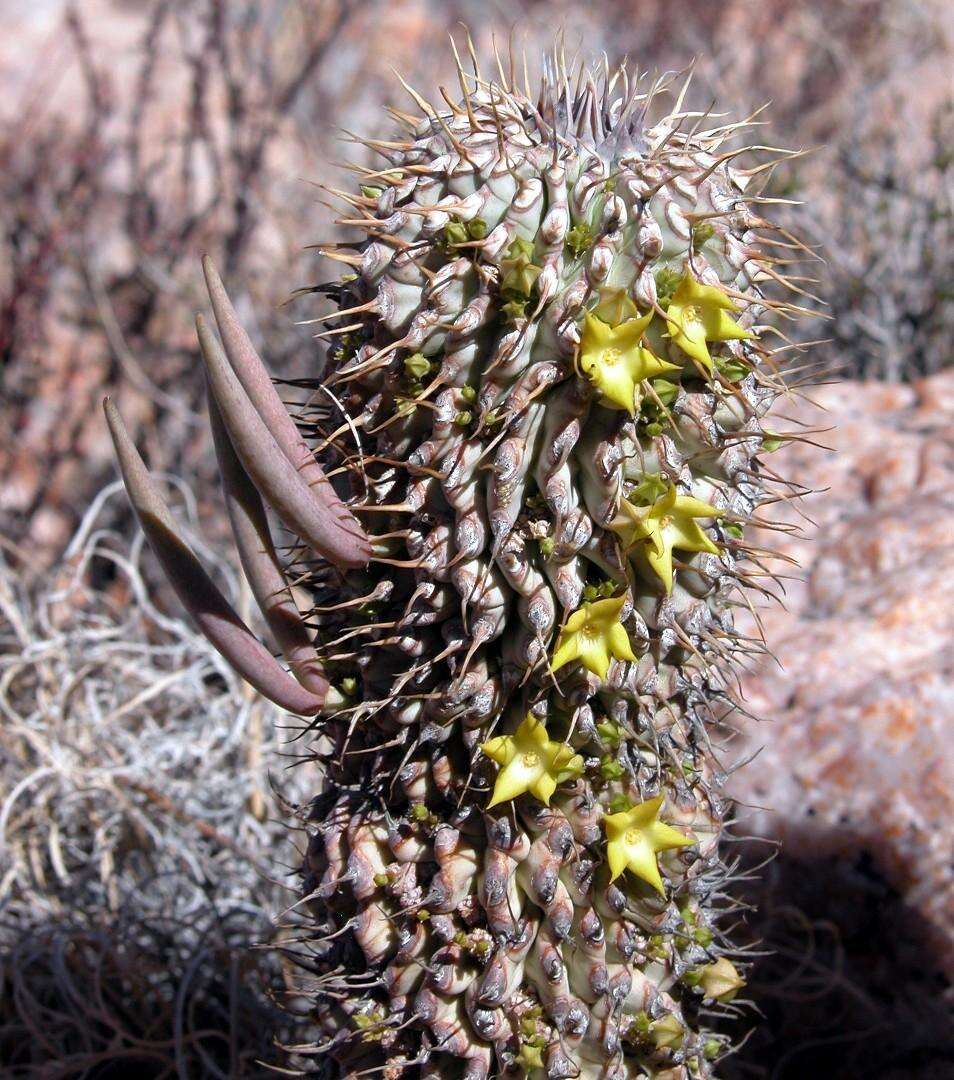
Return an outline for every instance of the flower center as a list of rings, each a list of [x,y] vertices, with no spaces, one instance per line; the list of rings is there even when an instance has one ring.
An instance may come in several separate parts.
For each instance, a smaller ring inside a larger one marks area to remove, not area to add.
[[[624,837],[625,841],[628,845],[636,845],[640,843],[642,839],[642,834],[640,829],[636,827],[632,827],[627,830]]]
[[[621,355],[621,350],[612,346],[602,351],[600,361],[602,365],[609,367],[613,366],[618,362]]]
[[[695,305],[689,305],[684,310],[684,319],[688,322],[695,324],[701,324],[702,320],[702,313],[700,308]]]
[[[539,766],[540,762],[539,755],[535,752],[532,751],[522,754],[522,764],[529,769]]]
[[[664,529],[668,527],[672,524],[672,517],[669,515],[665,515],[659,520],[660,527]]]

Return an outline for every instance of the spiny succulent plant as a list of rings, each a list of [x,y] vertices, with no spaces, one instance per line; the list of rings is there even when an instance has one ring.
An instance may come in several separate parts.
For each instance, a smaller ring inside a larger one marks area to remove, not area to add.
[[[309,290],[330,299],[327,367],[299,381],[314,393],[290,418],[209,262],[204,267],[220,339],[198,318],[215,442],[240,559],[291,675],[241,622],[184,544],[112,405],[106,408],[131,497],[156,552],[200,627],[253,686],[289,711],[315,717],[313,747],[325,779],[311,809],[303,893],[315,932],[302,957],[323,1040],[311,1052],[344,1076],[707,1077],[730,1045],[716,1022],[745,981],[746,961],[724,932],[736,862],[719,853],[728,808],[721,790],[728,768],[719,747],[738,704],[731,689],[737,660],[762,645],[735,632],[732,615],[768,573],[742,534],[759,510],[789,490],[763,462],[780,441],[762,419],[785,388],[765,315],[792,316],[796,305],[765,294],[802,246],[771,225],[751,181],[774,163],[738,164],[747,123],[728,124],[684,108],[685,87],[666,110],[667,80],[648,83],[606,65],[570,72],[559,58],[546,65],[538,96],[499,63],[494,79],[459,66],[462,100],[435,108],[409,88],[419,114],[394,113],[404,134],[366,144],[383,157],[382,169],[359,168],[360,190],[338,193],[360,238],[322,249],[345,270],[338,280]],[[294,539],[286,556],[272,542],[266,506]]]

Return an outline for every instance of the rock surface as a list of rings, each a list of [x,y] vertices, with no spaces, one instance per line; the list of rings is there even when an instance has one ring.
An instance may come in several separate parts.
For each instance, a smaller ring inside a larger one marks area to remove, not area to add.
[[[918,914],[942,971],[954,976],[954,832],[954,682],[954,376],[948,372],[906,387],[844,383],[822,388],[810,395],[826,412],[800,405],[791,415],[804,424],[834,428],[819,439],[838,451],[833,455],[799,443],[781,452],[783,472],[822,492],[800,503],[811,519],[800,539],[774,532],[761,538],[764,544],[800,561],[804,580],[786,583],[786,611],[763,612],[766,637],[782,667],[767,659],[744,681],[751,711],[771,722],[747,727],[745,737],[752,747],[765,744],[757,762],[735,774],[734,791],[740,801],[772,810],[751,812],[757,832],[783,841],[789,859],[856,858],[863,850],[907,907]],[[778,518],[795,522],[798,510],[790,504]]]
[[[773,859],[739,887],[758,912],[748,918],[756,959],[749,992],[761,1015],[739,1020],[740,1050],[723,1067],[724,1080],[803,1080],[807,1075],[834,1080],[923,1080],[954,1076],[954,1029],[950,1014],[954,953],[954,833],[954,770],[951,745],[954,724],[954,376],[949,372],[906,387],[844,382],[810,392],[820,408],[793,401],[788,427],[832,428],[811,438],[836,450],[831,454],[799,442],[779,451],[771,466],[820,492],[807,499],[774,507],[777,522],[802,525],[802,535],[765,530],[757,542],[799,562],[799,573],[781,563],[787,612],[776,605],[759,612],[768,643],[780,662],[765,657],[744,680],[747,707],[765,723],[746,722],[730,761],[762,752],[731,778],[739,812],[745,866]]]

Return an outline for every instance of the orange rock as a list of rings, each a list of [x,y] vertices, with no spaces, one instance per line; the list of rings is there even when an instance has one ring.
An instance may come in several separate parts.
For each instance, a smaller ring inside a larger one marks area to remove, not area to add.
[[[754,824],[762,834],[784,840],[793,859],[811,858],[821,850],[851,859],[866,849],[901,897],[921,915],[941,966],[954,975],[954,877],[952,873],[954,802],[954,455],[950,450],[954,418],[954,376],[948,372],[906,388],[844,383],[818,393],[829,412],[824,423],[837,425],[827,441],[839,451],[833,456],[793,446],[784,465],[805,484],[830,489],[810,499],[805,508],[815,522],[799,540],[770,533],[759,541],[800,557],[806,585],[788,591],[790,612],[764,611],[765,634],[785,670],[765,661],[746,680],[745,689],[753,710],[773,723],[749,727],[746,738],[766,747],[756,761],[733,778],[739,800],[773,808],[771,813],[756,813]],[[817,423],[806,407],[800,419]],[[795,521],[793,508],[780,515]]]

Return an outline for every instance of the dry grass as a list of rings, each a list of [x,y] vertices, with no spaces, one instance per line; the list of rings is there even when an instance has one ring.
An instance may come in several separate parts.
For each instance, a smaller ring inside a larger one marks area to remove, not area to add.
[[[284,1022],[265,994],[281,981],[277,954],[250,950],[254,943],[276,940],[271,916],[295,900],[292,892],[274,878],[294,856],[288,821],[270,791],[270,771],[282,770],[284,746],[274,712],[239,686],[229,670],[189,627],[152,607],[140,565],[141,543],[128,547],[113,533],[96,529],[96,518],[118,494],[115,484],[100,497],[57,570],[38,578],[23,573],[25,553],[12,550],[0,564],[0,863],[0,1056],[15,1076],[66,1076],[122,1064],[140,1075],[250,1075],[254,1060],[268,1056]],[[311,795],[315,779],[294,768],[282,774],[279,785],[292,801]]]

